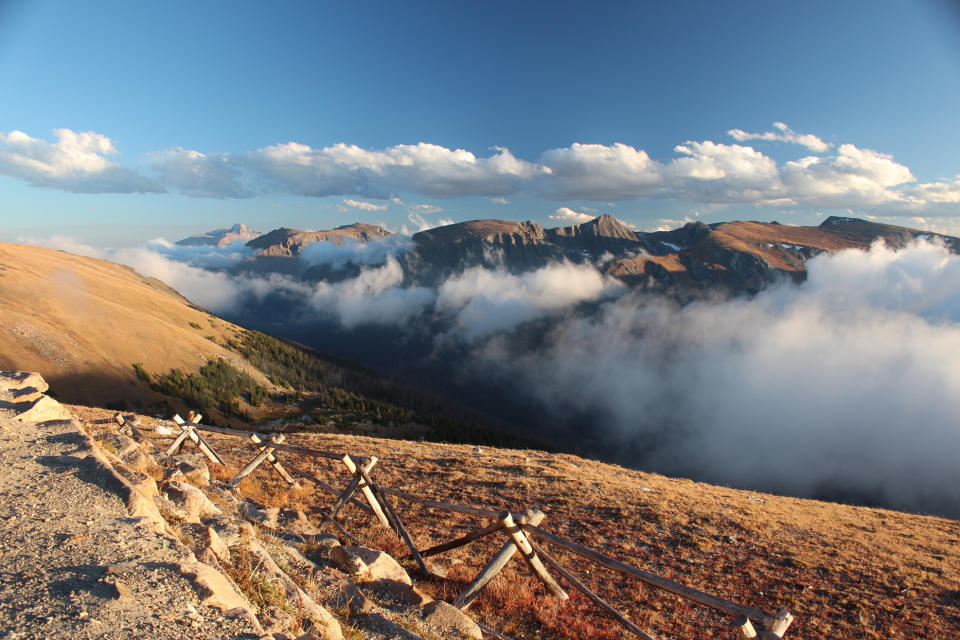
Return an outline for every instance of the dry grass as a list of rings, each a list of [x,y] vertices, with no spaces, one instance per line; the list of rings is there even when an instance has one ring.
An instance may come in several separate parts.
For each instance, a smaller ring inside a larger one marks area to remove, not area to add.
[[[497,509],[538,507],[549,514],[542,527],[644,569],[740,603],[773,612],[785,607],[797,617],[787,638],[952,638],[960,623],[960,521],[747,492],[640,472],[571,456],[531,451],[484,449],[479,453],[469,446],[409,442],[332,434],[291,435],[287,441],[332,451],[380,457],[375,476],[381,483],[430,498]],[[629,634],[561,580],[572,599],[564,604],[551,599],[519,559],[514,559],[471,606],[471,615],[515,638],[628,638]],[[648,587],[543,543],[546,550],[598,593],[658,638],[732,638],[726,617]],[[418,588],[451,602],[506,539],[499,534],[427,560],[447,571],[447,579],[418,580]],[[392,500],[420,549],[450,540],[485,524],[484,520]],[[331,504],[335,497],[305,481],[302,489],[289,488],[265,464],[240,484],[242,493],[269,505],[310,509]],[[395,535],[375,525],[366,513],[350,505],[343,511],[348,529],[365,542],[394,554],[416,576],[408,551]],[[281,454],[280,458],[312,472],[339,488],[350,480],[338,462]],[[210,435],[215,448],[231,461],[232,469],[213,472],[224,479],[255,455],[239,439]]]

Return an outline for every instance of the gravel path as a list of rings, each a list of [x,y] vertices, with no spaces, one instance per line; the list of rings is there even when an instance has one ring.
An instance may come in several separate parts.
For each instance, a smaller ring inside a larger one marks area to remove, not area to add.
[[[202,606],[190,583],[177,572],[177,564],[191,553],[172,538],[152,532],[144,521],[130,516],[122,500],[102,485],[106,484],[90,453],[77,421],[57,420],[37,424],[18,420],[9,398],[0,398],[0,638],[52,639],[147,638],[257,638],[246,620],[225,618],[218,610]]]

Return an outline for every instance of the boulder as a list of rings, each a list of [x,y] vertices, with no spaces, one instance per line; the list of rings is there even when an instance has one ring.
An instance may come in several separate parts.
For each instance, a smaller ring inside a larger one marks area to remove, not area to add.
[[[184,475],[187,481],[196,486],[205,486],[209,484],[211,480],[209,468],[203,458],[197,455],[189,454],[179,454],[172,457],[175,462],[172,473],[178,472]]]
[[[115,455],[121,459],[134,452],[140,452],[139,445],[131,438],[120,433],[108,432],[102,438],[103,443],[115,453]]]
[[[240,512],[243,517],[251,522],[272,530],[277,530],[280,509],[275,507],[266,507],[251,499],[246,499],[239,507]]]
[[[482,631],[475,621],[454,606],[442,601],[433,601],[422,608],[424,622],[441,631],[444,638],[469,638],[481,640],[483,636]]]
[[[386,553],[381,551],[362,546],[348,547],[339,546],[330,550],[330,559],[333,563],[344,571],[363,581],[391,580],[412,586],[412,582],[408,574],[396,561],[393,557]]]
[[[320,529],[309,520],[304,512],[298,509],[282,509],[279,513],[279,528],[288,533],[300,536],[306,539],[321,533]]]
[[[200,523],[203,518],[222,515],[222,511],[210,501],[200,489],[188,483],[172,480],[167,483],[167,495],[171,502],[185,512],[187,522]]]
[[[215,528],[211,527],[207,527],[201,537],[201,543],[203,547],[210,550],[220,563],[229,565],[231,561],[230,549],[217,532]]]
[[[68,410],[63,407],[60,403],[48,396],[42,396],[37,401],[30,405],[21,409],[19,403],[17,406],[18,413],[16,417],[23,422],[29,422],[38,423],[56,420],[66,420],[72,417]]]
[[[255,611],[249,602],[230,579],[209,565],[194,561],[189,561],[180,564],[178,568],[180,573],[190,580],[201,599],[201,603],[208,606],[217,608],[224,612],[234,609],[240,609],[252,615]]]
[[[362,592],[354,583],[348,580],[342,580],[337,586],[337,593],[339,598],[347,608],[352,616],[367,614],[375,610],[375,605]]]

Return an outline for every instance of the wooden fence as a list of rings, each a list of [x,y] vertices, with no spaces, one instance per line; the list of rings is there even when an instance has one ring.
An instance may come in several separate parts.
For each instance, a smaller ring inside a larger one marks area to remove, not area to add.
[[[600,597],[553,558],[535,539],[550,543],[596,564],[730,617],[732,625],[742,639],[780,640],[794,617],[786,609],[773,614],[724,599],[639,568],[551,533],[540,526],[547,515],[538,509],[531,509],[521,514],[425,499],[408,492],[382,485],[374,479],[378,458],[325,451],[286,443],[284,433],[256,433],[200,424],[202,416],[191,413],[186,421],[176,414],[173,419],[182,431],[165,452],[173,456],[189,439],[213,464],[225,464],[201,433],[206,432],[248,439],[256,454],[228,483],[234,487],[265,461],[283,480],[293,486],[300,486],[290,472],[310,481],[336,498],[329,510],[319,509],[319,514],[349,540],[359,542],[336,518],[346,504],[352,504],[371,514],[380,524],[395,531],[410,550],[411,556],[426,576],[432,575],[423,558],[450,551],[485,537],[503,532],[505,538],[503,545],[452,604],[464,611],[518,551],[523,561],[554,597],[565,599],[569,597],[548,571],[548,567],[564,578],[566,582],[638,637],[650,640],[654,638]],[[423,550],[417,548],[391,502],[392,497],[432,508],[495,520],[493,524],[474,529],[460,538]],[[343,489],[338,489],[311,473],[278,460],[278,452],[323,458],[341,462],[350,479]],[[124,427],[123,417],[118,414],[117,423]],[[483,629],[500,637],[492,629]]]

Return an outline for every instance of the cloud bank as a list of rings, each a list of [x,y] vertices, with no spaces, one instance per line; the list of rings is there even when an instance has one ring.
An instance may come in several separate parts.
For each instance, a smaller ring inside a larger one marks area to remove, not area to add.
[[[117,152],[112,141],[102,134],[55,129],[55,144],[15,131],[0,134],[0,173],[22,179],[33,185],[86,193],[120,193],[174,191],[201,198],[244,198],[271,191],[310,197],[344,196],[342,210],[382,211],[387,206],[367,199],[386,200],[403,193],[440,198],[483,196],[502,203],[509,196],[604,202],[643,199],[665,199],[700,203],[829,208],[857,208],[926,215],[955,215],[960,213],[960,178],[919,183],[910,169],[888,154],[847,143],[832,145],[813,134],[799,134],[780,121],[770,131],[755,133],[733,128],[727,133],[736,143],[691,139],[674,146],[674,157],[655,160],[645,150],[621,143],[607,144],[574,143],[567,147],[546,150],[533,160],[518,158],[505,148],[495,146],[487,156],[424,142],[369,149],[344,143],[318,147],[291,141],[241,153],[206,153],[181,147],[149,154],[155,178],[144,176],[106,159]],[[746,142],[755,141],[801,146],[810,153],[781,163]],[[435,205],[421,205],[413,214],[438,212]]]
[[[683,308],[631,294],[606,304],[598,314],[561,322],[539,346],[518,353],[517,345],[501,339],[490,340],[474,352],[488,374],[492,371],[513,380],[512,387],[531,394],[560,415],[583,411],[597,425],[605,425],[606,450],[635,451],[620,462],[713,482],[806,496],[837,497],[960,516],[960,499],[954,489],[960,480],[956,457],[960,449],[960,374],[954,358],[960,347],[960,259],[939,246],[921,242],[898,252],[876,245],[870,252],[848,251],[809,260],[809,279],[802,287],[786,286],[767,291],[750,300],[693,304]]]

